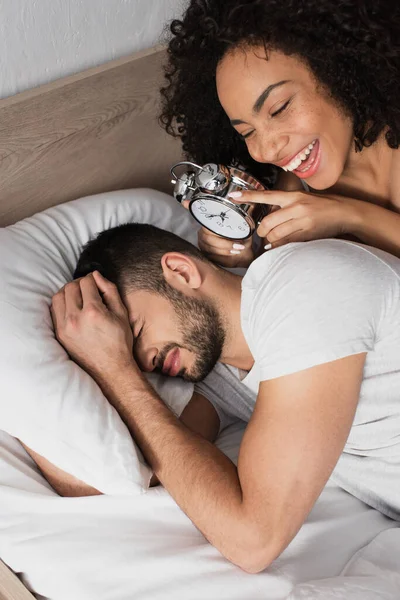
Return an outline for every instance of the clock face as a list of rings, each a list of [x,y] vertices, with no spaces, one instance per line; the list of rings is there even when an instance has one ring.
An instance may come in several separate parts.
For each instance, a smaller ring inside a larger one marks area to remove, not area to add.
[[[208,199],[202,198],[193,200],[190,205],[190,210],[195,219],[204,227],[220,236],[230,239],[240,240],[248,238],[251,233],[251,228],[249,224],[242,215],[233,208],[231,208],[212,198]]]

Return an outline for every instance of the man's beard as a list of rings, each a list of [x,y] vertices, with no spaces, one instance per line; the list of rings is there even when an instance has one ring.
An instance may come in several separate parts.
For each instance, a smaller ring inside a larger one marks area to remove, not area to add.
[[[221,356],[225,339],[225,333],[221,318],[217,308],[211,301],[200,300],[189,297],[170,287],[168,295],[178,317],[179,327],[183,340],[181,344],[172,342],[162,349],[158,358],[158,364],[161,369],[169,350],[177,347],[186,349],[193,353],[196,358],[193,366],[190,371],[184,368],[177,375],[188,381],[195,382],[201,381],[210,373]]]

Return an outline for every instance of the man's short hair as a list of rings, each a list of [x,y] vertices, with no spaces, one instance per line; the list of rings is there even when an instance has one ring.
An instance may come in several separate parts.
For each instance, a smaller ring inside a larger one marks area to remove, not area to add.
[[[204,255],[192,244],[172,233],[149,224],[129,223],[103,231],[85,245],[80,256],[74,274],[74,278],[82,277],[96,270],[100,272],[104,277],[116,285],[121,294],[125,294],[135,289],[142,289],[162,294],[168,296],[168,288],[162,271],[161,260],[164,254],[168,252],[178,252],[199,260],[208,262]]]

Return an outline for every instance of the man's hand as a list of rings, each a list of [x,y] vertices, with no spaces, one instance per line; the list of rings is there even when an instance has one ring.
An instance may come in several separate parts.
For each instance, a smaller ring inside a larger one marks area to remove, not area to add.
[[[105,279],[99,272],[95,272],[85,277],[67,284],[52,299],[51,312],[57,339],[65,348],[73,360],[80,364],[84,369],[98,381],[108,375],[110,376],[123,366],[135,364],[132,351],[133,345],[133,336],[126,309],[114,284]]]

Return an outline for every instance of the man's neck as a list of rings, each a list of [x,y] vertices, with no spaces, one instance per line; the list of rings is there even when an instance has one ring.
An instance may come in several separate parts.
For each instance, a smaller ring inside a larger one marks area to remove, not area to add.
[[[223,270],[214,281],[214,299],[217,304],[223,323],[226,335],[222,354],[220,358],[220,362],[245,370],[250,370],[254,364],[254,360],[243,333],[241,325],[241,297],[242,293],[241,289],[242,277]]]

